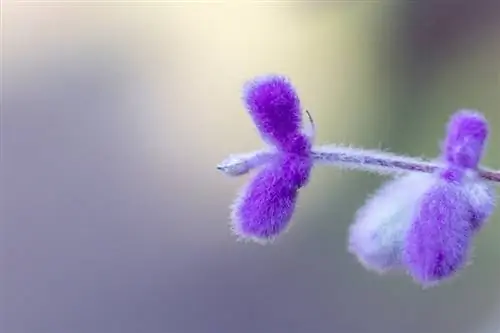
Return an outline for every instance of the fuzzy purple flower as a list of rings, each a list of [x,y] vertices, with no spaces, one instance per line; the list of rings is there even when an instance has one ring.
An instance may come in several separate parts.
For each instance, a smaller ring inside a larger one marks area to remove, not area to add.
[[[262,168],[245,188],[233,206],[232,216],[232,229],[241,238],[263,242],[271,240],[286,229],[293,215],[299,189],[307,183],[313,162],[310,154],[311,146],[310,138],[301,131],[301,111],[299,99],[289,80],[281,76],[267,76],[258,78],[246,84],[243,100],[260,134],[274,149],[267,154],[264,161],[262,156],[258,164],[262,164]],[[233,168],[233,174],[237,175],[249,170],[248,164],[239,163],[240,168]]]
[[[349,233],[349,251],[354,254],[365,267],[382,273],[395,268],[406,268],[411,276],[421,285],[428,285],[452,276],[459,269],[465,265],[473,236],[491,214],[494,208],[495,199],[493,189],[477,174],[477,168],[487,136],[487,124],[483,117],[471,111],[460,111],[453,115],[448,125],[448,131],[443,148],[443,159],[448,164],[431,174],[415,174],[411,173],[386,183],[359,211]]]
[[[479,177],[477,171],[479,163],[486,145],[488,133],[488,127],[487,120],[480,113],[470,110],[460,110],[453,115],[448,125],[448,130],[442,153],[449,166],[442,174],[446,179],[446,174],[451,172],[457,175],[456,179],[462,186],[462,190],[468,195],[469,209],[472,216],[469,221],[474,232],[478,231],[486,220],[493,212],[495,205],[495,195],[493,187],[485,181]]]
[[[409,273],[421,284],[431,284],[452,276],[459,269],[465,265],[474,233],[491,214],[494,204],[494,198],[486,188],[480,190],[481,180],[477,179],[476,170],[483,151],[487,136],[487,124],[485,118],[476,113],[469,111],[460,111],[453,115],[448,126],[448,131],[443,150],[443,155],[448,165],[436,178],[435,185],[427,191],[420,202],[420,206],[407,235],[404,256]]]
[[[491,182],[500,182],[500,172],[482,169],[478,167],[487,141],[488,128],[486,119],[478,112],[467,110],[457,111],[449,121],[440,160],[432,161],[391,154],[386,152],[334,145],[314,147],[315,126],[308,112],[309,121],[302,125],[300,101],[295,90],[287,78],[277,75],[270,75],[254,79],[245,85],[243,101],[261,136],[269,144],[266,149],[250,153],[232,155],[217,166],[219,170],[230,176],[237,176],[245,174],[256,168],[261,168],[235,201],[231,215],[233,231],[241,238],[262,242],[273,240],[287,228],[294,212],[299,190],[307,184],[313,164],[333,165],[341,168],[395,175],[392,179],[383,184],[358,212],[349,230],[348,249],[368,269],[382,273],[396,269],[406,270],[418,284],[428,286],[451,277],[467,262],[474,237],[481,229],[495,208],[495,192]]]

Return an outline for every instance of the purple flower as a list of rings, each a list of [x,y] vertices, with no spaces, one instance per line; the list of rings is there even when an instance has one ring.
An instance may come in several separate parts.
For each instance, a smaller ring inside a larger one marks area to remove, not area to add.
[[[453,115],[448,126],[448,131],[443,148],[443,158],[447,164],[443,169],[432,174],[423,174],[411,173],[386,183],[367,202],[358,212],[355,220],[349,231],[349,249],[366,268],[382,273],[392,269],[405,268],[419,284],[428,285],[452,276],[467,260],[473,235],[480,229],[483,223],[493,212],[495,200],[493,189],[477,175],[477,168],[487,136],[485,119],[477,114],[469,111],[461,111]]]
[[[470,206],[469,209],[472,215],[469,221],[474,232],[478,231],[486,220],[493,212],[495,204],[495,195],[493,187],[480,178],[477,173],[478,165],[483,153],[485,147],[488,134],[488,126],[487,121],[480,113],[470,110],[460,110],[453,115],[450,120],[447,129],[447,134],[442,151],[444,158],[448,163],[449,167],[444,172],[444,178],[446,178],[446,173],[454,173],[458,176],[456,180],[462,184],[462,189],[467,195]]]
[[[459,111],[452,116],[448,125],[448,130],[443,149],[444,158],[449,165],[440,173],[436,175],[435,185],[425,193],[419,205],[419,209],[415,216],[407,235],[404,257],[409,272],[415,280],[424,285],[431,284],[452,276],[457,270],[463,267],[468,259],[472,237],[493,211],[494,203],[494,197],[489,189],[477,176],[476,170],[487,138],[487,124],[485,118],[476,113],[469,111]]]
[[[481,229],[495,208],[495,192],[491,182],[500,182],[500,172],[481,169],[479,165],[487,140],[488,126],[486,119],[476,111],[460,110],[452,116],[447,126],[447,134],[442,144],[440,160],[431,161],[392,154],[386,152],[334,145],[312,147],[316,128],[308,111],[309,121],[302,125],[300,101],[295,90],[287,78],[277,75],[269,75],[256,78],[245,85],[243,101],[261,136],[268,145],[266,149],[250,153],[232,155],[216,167],[229,176],[244,175],[253,169],[261,168],[244,188],[232,207],[232,229],[240,238],[263,242],[272,240],[288,228],[294,212],[299,190],[307,184],[314,163],[396,176],[382,185],[357,212],[354,222],[349,229],[348,250],[357,257],[360,263],[368,269],[381,273],[397,269],[406,270],[418,284],[428,286],[451,277],[467,262],[474,237]]]
[[[292,217],[299,189],[307,183],[313,163],[310,153],[311,149],[310,138],[301,131],[301,112],[299,99],[293,87],[285,77],[272,75],[258,78],[245,85],[244,101],[253,120],[262,137],[270,144],[274,146],[274,150],[266,155],[266,161],[261,157],[258,163],[264,166],[244,189],[233,206],[232,216],[232,229],[240,237],[244,239],[250,239],[261,242],[272,240],[286,229]],[[235,175],[246,173],[250,168],[248,164],[256,159],[247,158],[246,163],[237,163],[238,167],[232,167],[231,172]]]

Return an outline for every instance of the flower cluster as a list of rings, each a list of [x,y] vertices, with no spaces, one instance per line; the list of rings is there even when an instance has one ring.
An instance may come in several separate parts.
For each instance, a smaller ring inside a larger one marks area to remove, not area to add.
[[[440,157],[434,162],[377,151],[332,145],[314,147],[315,126],[307,110],[307,122],[302,122],[302,108],[295,89],[287,78],[279,75],[268,75],[249,81],[244,88],[243,101],[262,138],[267,144],[267,149],[245,154],[233,155],[218,165],[218,169],[228,175],[237,176],[245,174],[255,168],[261,169],[243,190],[233,205],[231,217],[232,228],[238,237],[263,243],[273,240],[288,227],[293,214],[299,190],[307,184],[313,164],[326,164],[344,168],[388,174],[393,177],[379,188],[359,210],[349,230],[348,248],[366,268],[380,273],[400,269],[406,270],[418,284],[428,286],[451,277],[468,262],[472,240],[493,212],[495,205],[495,194],[492,182],[500,182],[500,173],[479,168],[488,133],[487,121],[480,113],[470,110],[461,110],[452,115],[442,144]]]

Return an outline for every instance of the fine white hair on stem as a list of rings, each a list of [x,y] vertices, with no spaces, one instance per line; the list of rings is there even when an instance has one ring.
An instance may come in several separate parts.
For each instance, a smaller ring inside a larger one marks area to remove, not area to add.
[[[407,172],[413,172],[434,173],[439,170],[443,169],[445,165],[439,161],[432,161],[419,158],[404,156],[376,150],[370,150],[352,147],[335,145],[313,146],[311,153],[315,163],[327,165],[333,165],[341,168],[364,171],[373,172],[384,175],[393,174],[399,174]],[[483,168],[481,168],[476,171],[480,178],[493,182],[500,183],[500,171]]]
[[[271,160],[276,154],[276,152],[270,149],[261,150],[248,153],[236,154],[232,154],[227,158],[217,165],[217,169],[221,171],[225,174],[229,176],[239,176],[247,173],[251,170],[264,164]]]
[[[431,161],[419,158],[403,156],[376,150],[370,150],[346,146],[334,145],[314,146],[310,152],[315,164],[326,165],[330,165],[345,169],[371,172],[384,175],[399,174],[409,172],[432,173],[442,169],[446,166],[438,161]],[[245,174],[251,170],[268,162],[275,157],[278,152],[269,147],[268,149],[261,150],[248,153],[231,155],[218,165],[217,169],[230,176],[237,176]],[[476,171],[482,179],[499,183],[500,181],[500,172],[498,171],[483,168]]]
[[[386,175],[387,174],[395,174],[410,171],[414,171],[428,173],[432,173],[444,166],[437,163],[418,158],[402,156],[377,150],[369,150],[345,146],[331,145],[313,147],[311,152],[315,163],[322,164],[331,164],[343,168],[348,169],[368,171]]]

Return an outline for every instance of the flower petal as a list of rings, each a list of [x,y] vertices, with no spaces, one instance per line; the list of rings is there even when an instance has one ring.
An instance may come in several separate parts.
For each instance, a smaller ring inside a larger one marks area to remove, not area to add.
[[[422,199],[418,212],[407,234],[404,258],[408,271],[417,282],[423,285],[429,285],[449,277],[466,264],[472,232],[470,226],[470,218],[471,218],[469,201],[459,184],[440,181],[427,192]]]
[[[292,138],[302,134],[301,125],[302,119],[300,101],[298,96],[294,88],[288,78],[278,75],[269,75],[256,78],[245,85],[243,99],[245,105],[262,137],[270,143],[287,152],[291,152],[290,141]]]
[[[443,153],[446,160],[451,164],[458,167],[469,169],[476,169],[481,158],[488,135],[488,124],[483,115],[475,111],[469,110],[462,110],[455,113],[451,118],[448,124],[446,137],[443,148]]]
[[[285,155],[278,159],[258,172],[235,202],[232,213],[232,228],[235,233],[242,238],[263,242],[272,240],[286,229],[292,217],[294,211],[299,189],[307,183],[312,165],[312,161],[292,155]]]
[[[435,181],[435,176],[422,173],[411,173],[389,181],[382,185],[377,191],[356,214],[356,218],[349,231],[348,250],[355,255],[365,268],[382,273],[390,269],[402,267],[401,258],[407,231],[414,217],[420,198],[432,185]]]

